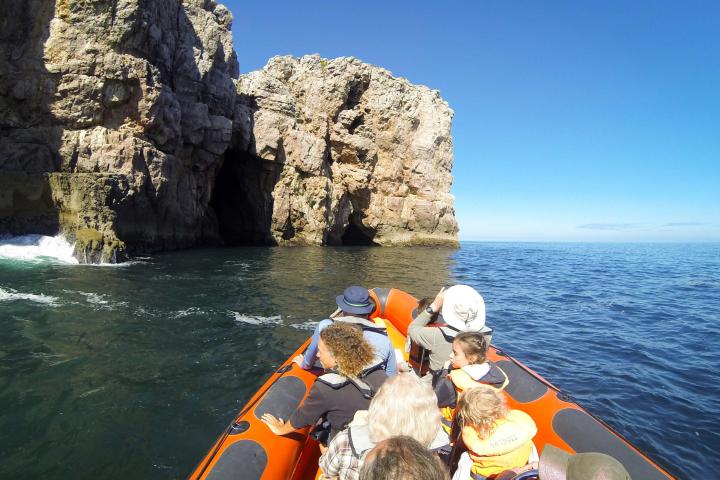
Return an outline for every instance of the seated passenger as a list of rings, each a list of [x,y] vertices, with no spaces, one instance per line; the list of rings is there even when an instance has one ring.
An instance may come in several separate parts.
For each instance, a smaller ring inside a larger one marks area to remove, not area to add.
[[[506,471],[497,476],[495,480],[513,480],[521,474],[536,473],[538,480],[631,480],[630,475],[620,462],[608,455],[594,452],[580,453],[572,455],[552,445],[546,444],[538,462],[534,462],[526,467]]]
[[[439,458],[417,441],[409,437],[403,436],[398,436],[384,440],[376,445],[368,454],[365,462],[360,471],[359,480],[447,480],[449,476],[446,468]]]
[[[295,357],[294,361],[304,369],[312,368],[317,358],[318,342],[319,335],[322,330],[334,322],[345,322],[361,326],[365,338],[373,347],[383,369],[387,371],[387,375],[393,375],[397,373],[397,363],[395,351],[387,334],[386,328],[375,324],[369,317],[376,307],[367,289],[359,286],[350,286],[340,295],[336,297],[338,309],[331,317],[320,322],[315,328],[311,342],[304,354]]]
[[[630,475],[620,462],[609,455],[591,452],[572,455],[558,448],[548,444],[544,448],[539,463],[539,479],[544,480],[630,480]]]
[[[447,289],[442,289],[428,307],[424,310],[419,312],[408,328],[408,336],[411,341],[429,351],[430,370],[431,378],[436,379],[444,364],[450,354],[452,341],[458,333],[465,331],[479,331],[485,335],[489,346],[492,330],[485,326],[485,305],[482,296],[470,286],[464,285],[456,285]],[[437,317],[437,325],[427,325]]]
[[[261,419],[276,435],[285,435],[297,429],[316,424],[321,418],[329,422],[329,440],[346,427],[357,411],[367,409],[371,399],[388,376],[377,362],[371,345],[364,338],[360,328],[348,323],[338,322],[329,326],[321,332],[318,344],[318,357],[326,372],[315,381],[302,405],[301,404],[286,422],[266,412]]]
[[[443,424],[448,434],[452,426],[453,414],[457,402],[458,394],[471,388],[483,385],[488,385],[498,390],[503,390],[508,383],[508,378],[504,371],[486,359],[487,347],[484,336],[478,332],[462,332],[457,335],[453,341],[449,367],[444,369],[436,383],[435,391],[443,419]]]
[[[389,378],[381,387],[371,402],[364,422],[355,421],[345,430],[336,435],[319,461],[319,465],[327,477],[337,477],[341,480],[357,480],[365,455],[378,443],[388,438],[401,435],[413,438],[426,448],[437,449],[445,446],[449,443],[449,439],[442,429],[435,396],[430,386],[411,373],[404,373]]]
[[[528,464],[535,449],[532,440],[537,432],[536,425],[530,416],[519,410],[511,410],[507,407],[505,396],[491,387],[481,386],[466,390],[460,397],[456,414],[456,419],[462,439],[467,451],[462,454],[458,467],[452,480],[482,480],[507,470],[524,466]]]

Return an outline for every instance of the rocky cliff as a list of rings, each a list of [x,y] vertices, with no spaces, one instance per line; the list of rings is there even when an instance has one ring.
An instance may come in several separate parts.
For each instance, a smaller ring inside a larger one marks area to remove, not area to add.
[[[336,244],[359,243],[393,245],[454,243],[458,226],[454,218],[451,187],[452,144],[450,129],[453,112],[436,90],[410,84],[407,80],[394,77],[386,70],[363,63],[353,58],[326,60],[314,55],[301,58],[275,57],[262,70],[239,77],[235,122],[238,132],[234,148],[239,155],[229,155],[224,168],[230,175],[245,176],[248,156],[258,160],[263,169],[274,171],[274,184],[266,199],[268,234],[278,244]],[[233,225],[220,210],[222,226]]]
[[[64,233],[76,242],[76,254],[81,261],[115,261],[138,253],[206,244],[420,244],[455,243],[457,230],[450,193],[452,152],[450,129],[452,112],[436,92],[393,77],[387,71],[347,58],[327,61],[316,56],[272,59],[263,70],[239,77],[230,30],[232,16],[225,7],[211,0],[4,0],[0,10],[0,234]]]

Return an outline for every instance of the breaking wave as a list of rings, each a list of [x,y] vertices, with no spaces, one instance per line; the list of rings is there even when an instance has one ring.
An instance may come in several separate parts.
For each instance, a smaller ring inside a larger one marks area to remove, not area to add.
[[[37,263],[50,261],[54,262],[70,264],[79,264],[78,260],[73,257],[74,244],[71,244],[61,235],[53,237],[34,234],[11,237],[0,237],[0,259],[6,259]]]

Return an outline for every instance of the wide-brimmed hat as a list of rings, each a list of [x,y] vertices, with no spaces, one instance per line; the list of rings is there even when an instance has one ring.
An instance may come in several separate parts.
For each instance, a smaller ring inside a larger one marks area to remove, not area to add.
[[[445,323],[461,331],[479,331],[485,324],[485,306],[483,298],[476,290],[469,286],[465,285],[456,285],[449,288],[445,293],[441,313]]]
[[[366,288],[359,286],[350,286],[344,290],[343,294],[336,297],[336,302],[339,308],[345,312],[355,314],[369,314],[375,309],[375,305],[370,296],[369,292]]]
[[[600,453],[582,453],[571,455],[560,449],[551,445],[545,445],[539,463],[539,480],[631,480],[630,475],[620,462],[610,456]]]

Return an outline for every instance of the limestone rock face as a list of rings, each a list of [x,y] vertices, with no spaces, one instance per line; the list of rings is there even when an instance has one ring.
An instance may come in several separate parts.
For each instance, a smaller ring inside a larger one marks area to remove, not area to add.
[[[271,179],[272,194],[266,198],[263,206],[271,240],[279,244],[327,244],[370,243],[383,245],[436,244],[457,244],[457,229],[450,192],[452,157],[451,123],[453,112],[436,90],[410,84],[407,80],[393,77],[388,71],[351,58],[328,60],[313,55],[300,58],[274,56],[262,70],[239,77],[235,117],[235,156],[229,154],[225,161],[229,169],[234,161],[239,165],[249,157],[258,158]]]
[[[208,206],[222,155],[231,142],[238,67],[230,31],[232,17],[226,8],[211,0],[6,0],[0,3],[0,228],[0,233],[53,233],[61,230],[76,241],[76,254],[81,261],[117,260],[128,254],[151,250],[178,248],[217,239],[216,219]]]
[[[387,71],[347,57],[328,61],[317,56],[273,58],[263,70],[240,77],[231,36],[232,14],[214,0],[2,0],[0,10],[0,234],[63,233],[75,242],[80,262],[117,261],[141,253],[207,244],[391,244],[456,244],[457,227],[450,190],[452,155],[450,128],[453,113],[437,92],[391,76]]]

